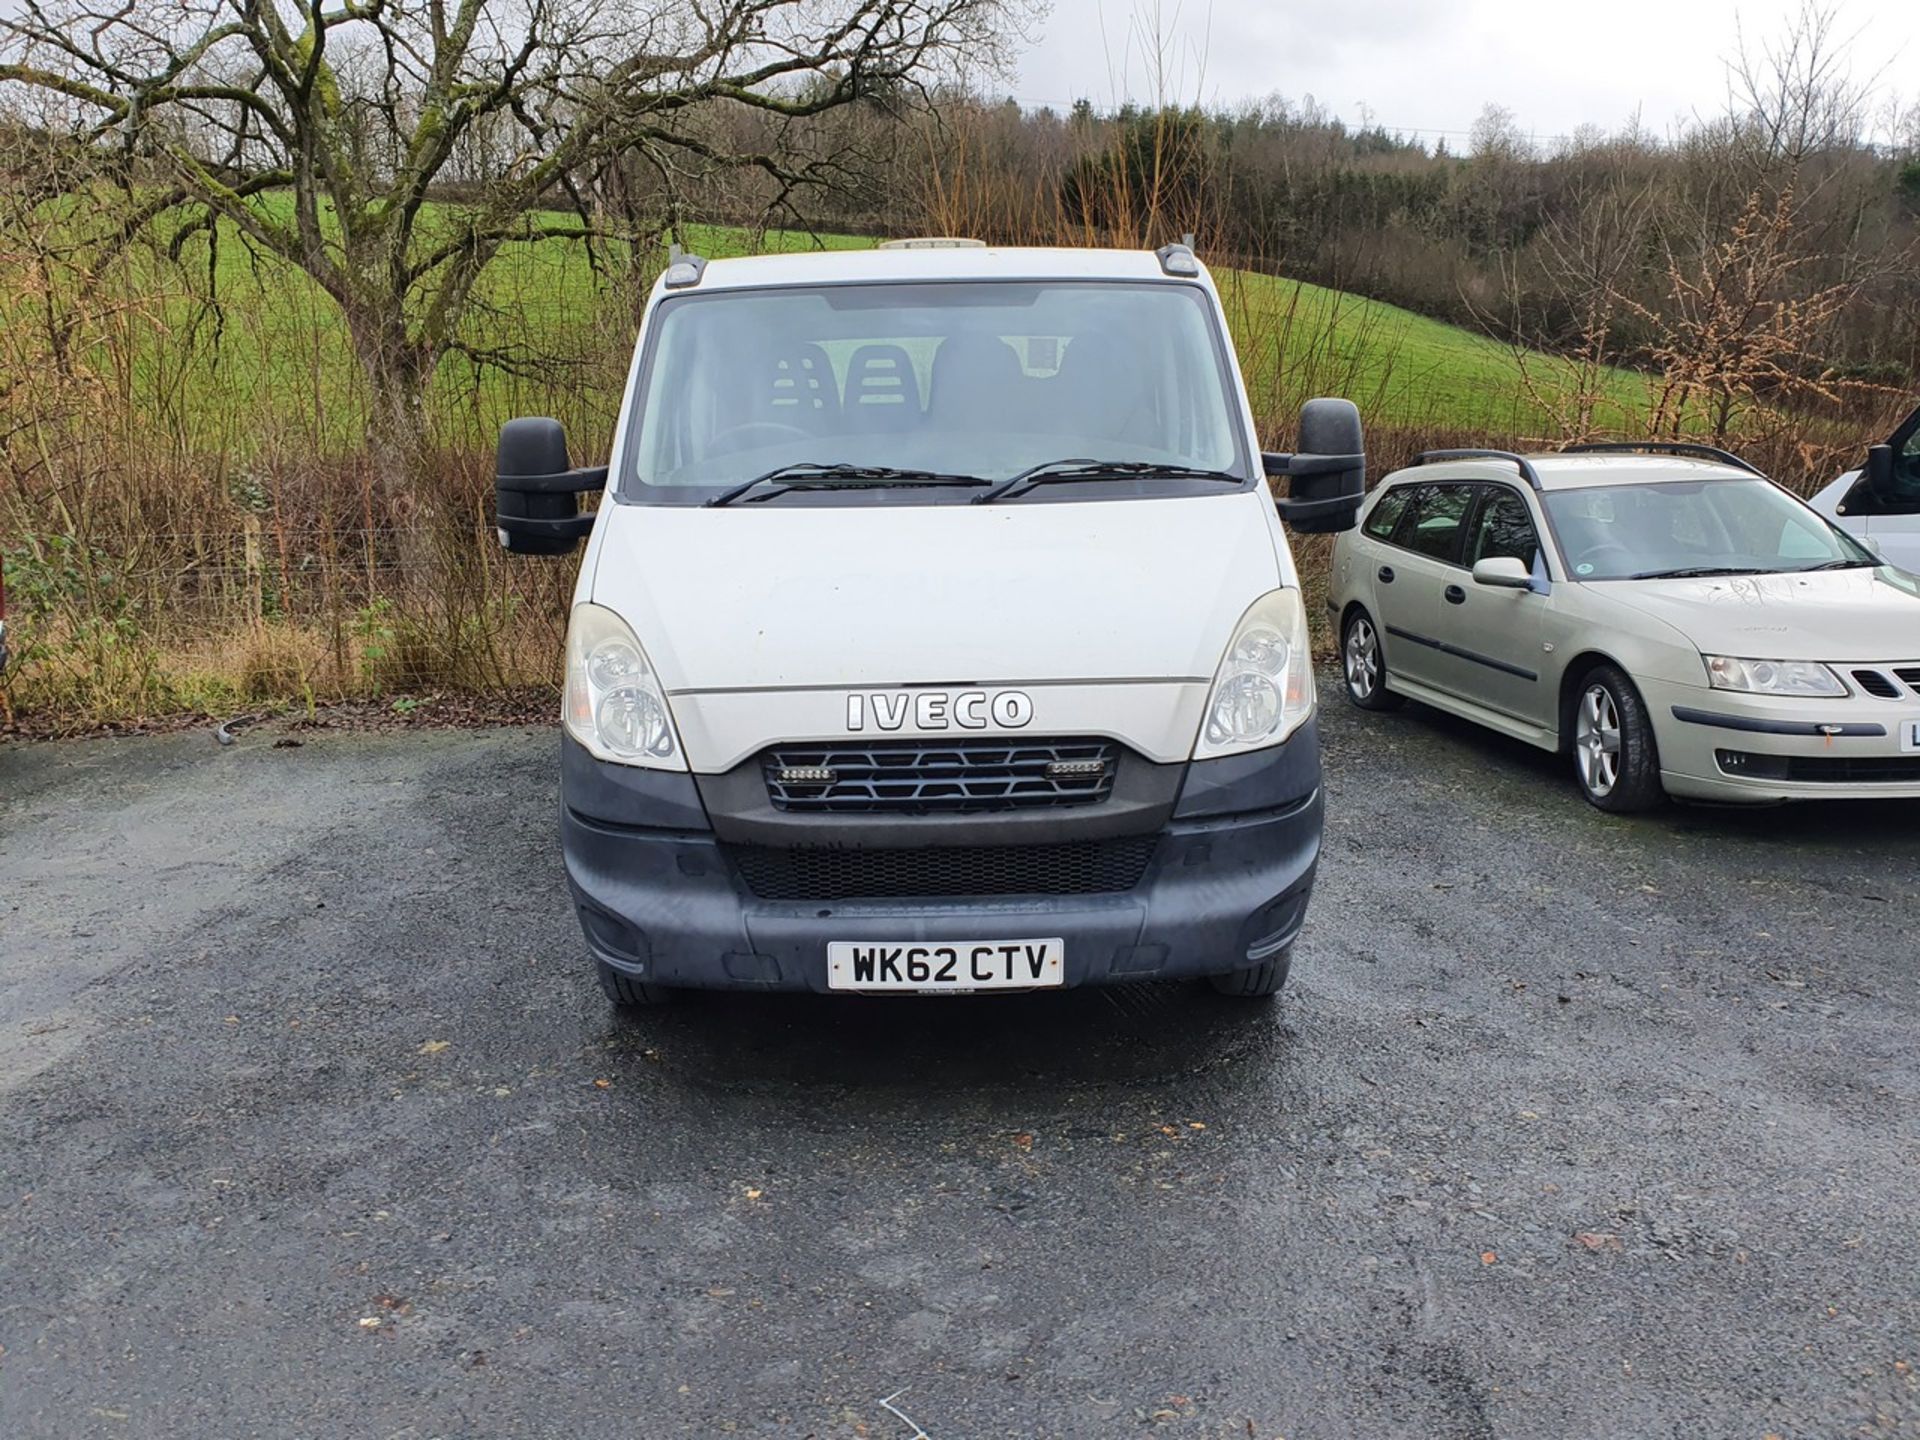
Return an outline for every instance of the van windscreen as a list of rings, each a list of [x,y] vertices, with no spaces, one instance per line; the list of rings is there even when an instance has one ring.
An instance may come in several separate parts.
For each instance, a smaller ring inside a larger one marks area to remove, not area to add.
[[[1224,345],[1205,294],[1196,287],[1161,283],[944,282],[721,291],[665,299],[652,317],[621,489],[622,498],[645,503],[697,503],[757,475],[794,465],[881,467],[1003,480],[1037,465],[1073,458],[1250,474],[1238,430]],[[907,495],[902,491],[865,491],[866,503],[965,501],[963,488]],[[1176,493],[1150,479],[1100,488],[1101,495]]]

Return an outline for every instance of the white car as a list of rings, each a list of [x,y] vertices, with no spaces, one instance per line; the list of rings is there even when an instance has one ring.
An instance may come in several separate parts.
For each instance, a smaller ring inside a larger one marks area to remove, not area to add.
[[[1413,698],[1545,749],[1567,753],[1586,798],[1607,811],[1642,810],[1666,796],[1749,804],[1807,798],[1920,797],[1920,579],[1892,567],[1736,457],[1697,446],[1588,446],[1553,455],[1437,451],[1381,482],[1356,529],[1336,540],[1330,591],[1349,699],[1373,711]]]
[[[569,627],[561,750],[562,848],[573,902],[610,1000],[650,1004],[680,987],[941,994],[1205,975],[1234,996],[1271,995],[1285,981],[1314,880],[1321,835],[1320,761],[1306,611],[1281,521],[1322,532],[1352,524],[1365,488],[1359,417],[1345,400],[1308,403],[1298,456],[1262,456],[1216,288],[1188,246],[1145,252],[997,249],[953,243],[720,261],[676,255],[648,301],[608,467],[574,471],[555,421],[511,421],[500,436],[497,521],[507,549],[553,554],[587,541]],[[594,514],[576,515],[575,492],[606,490]],[[1266,477],[1297,477],[1277,511]]]
[[[1815,495],[1811,502],[1814,508],[1879,553],[1887,562],[1920,575],[1920,410],[1916,410],[1884,445],[1871,447],[1865,467],[1847,473]]]

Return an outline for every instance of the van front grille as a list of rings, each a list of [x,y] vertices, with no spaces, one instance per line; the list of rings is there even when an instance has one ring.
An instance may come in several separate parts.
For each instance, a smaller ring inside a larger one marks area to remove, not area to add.
[[[1110,796],[1116,775],[1117,745],[1103,739],[1052,739],[1020,741],[974,739],[961,741],[909,741],[802,743],[783,744],[764,753],[761,761],[771,802],[777,809],[794,812],[917,814],[993,812],[1097,804]]]
[[[1158,841],[1156,834],[1105,840],[1005,846],[892,849],[786,848],[728,845],[723,848],[751,892],[762,899],[803,901],[872,898],[1089,895],[1130,891],[1140,883]]]

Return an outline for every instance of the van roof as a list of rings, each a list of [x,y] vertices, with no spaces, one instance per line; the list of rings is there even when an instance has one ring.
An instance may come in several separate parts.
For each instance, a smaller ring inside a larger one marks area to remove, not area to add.
[[[1096,248],[957,247],[810,251],[713,260],[707,264],[697,291],[873,281],[1003,280],[1121,280],[1195,284],[1194,277],[1168,277],[1152,251]]]

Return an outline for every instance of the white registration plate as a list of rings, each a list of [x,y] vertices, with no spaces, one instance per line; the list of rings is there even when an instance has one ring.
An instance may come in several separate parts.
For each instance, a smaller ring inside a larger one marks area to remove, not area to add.
[[[830,990],[881,992],[950,993],[1059,987],[1064,985],[1064,944],[1060,938],[1021,940],[918,942],[833,942],[828,945],[828,980]]]
[[[1920,719],[1900,721],[1901,748],[1904,752],[1920,752]]]

